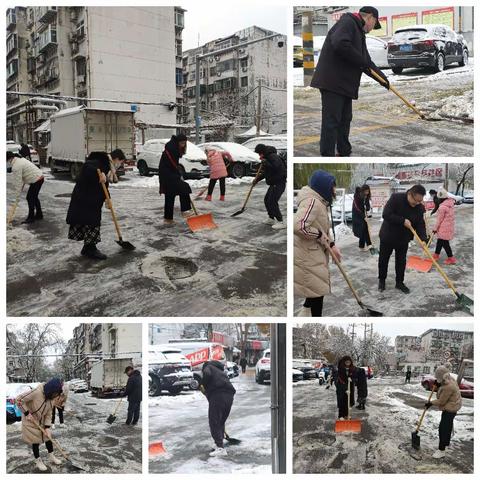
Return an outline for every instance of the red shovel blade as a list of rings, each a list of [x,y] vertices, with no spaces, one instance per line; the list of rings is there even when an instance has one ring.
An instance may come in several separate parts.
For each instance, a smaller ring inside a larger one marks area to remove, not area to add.
[[[417,270],[417,271],[425,273],[430,271],[432,267],[433,263],[431,259],[428,259],[417,256],[409,256],[407,260],[407,265],[406,263],[407,268],[409,268]]]
[[[167,453],[163,445],[163,442],[155,442],[150,444],[149,445],[149,454],[150,456],[154,456],[163,454]]]

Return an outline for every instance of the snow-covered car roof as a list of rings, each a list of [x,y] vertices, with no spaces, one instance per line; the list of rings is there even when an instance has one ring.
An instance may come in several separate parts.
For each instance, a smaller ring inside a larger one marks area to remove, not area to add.
[[[403,32],[401,31],[419,30],[423,30],[430,31],[435,29],[436,28],[440,27],[448,29],[452,29],[451,28],[445,25],[441,24],[421,24],[417,25],[414,25],[410,26],[402,27],[394,31],[396,32],[393,33]]]
[[[303,372],[295,368],[292,368],[292,373],[298,375],[303,375]]]
[[[191,142],[187,140],[187,144],[186,153],[182,157],[180,161],[183,159],[188,161],[197,160],[206,160],[206,155],[204,151],[198,146]],[[148,139],[143,146],[143,150],[147,146],[151,144],[161,144],[165,145],[171,138],[163,138],[161,139]]]
[[[229,153],[235,161],[244,162],[254,162],[258,163],[260,160],[259,155],[249,149],[243,145],[232,142],[209,142],[197,145],[197,147],[203,149],[210,148],[214,150],[220,151],[224,151]]]
[[[39,384],[39,382],[35,382],[31,383],[7,383],[6,386],[6,396],[11,398],[17,396],[26,391],[35,389]]]

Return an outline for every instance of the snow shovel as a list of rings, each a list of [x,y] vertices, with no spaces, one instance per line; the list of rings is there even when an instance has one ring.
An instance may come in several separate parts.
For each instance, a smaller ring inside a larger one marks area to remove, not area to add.
[[[227,442],[232,445],[237,445],[241,444],[242,441],[239,439],[234,438],[230,437],[226,431],[224,431],[224,437]]]
[[[159,441],[161,442],[156,442],[149,444],[149,454],[150,456],[154,456],[167,453],[164,447],[163,442]]]
[[[335,433],[343,433],[347,432],[356,433],[360,433],[362,427],[361,420],[352,420],[351,417],[350,394],[351,390],[351,383],[352,381],[350,377],[348,379],[347,393],[346,391],[347,398],[348,412],[348,418],[345,420],[336,420],[335,427]]]
[[[372,316],[376,317],[383,316],[383,313],[375,310],[369,307],[362,302],[358,294],[354,288],[349,277],[343,267],[338,260],[332,250],[330,246],[328,246],[328,250],[333,259],[340,271],[346,282],[353,294],[358,304],[361,308],[367,312],[368,316]]]
[[[122,403],[123,397],[121,397],[119,401],[118,401],[113,413],[108,416],[107,420],[106,420],[109,425],[113,424],[117,417],[116,414],[121,403]]]
[[[86,471],[84,468],[76,464],[70,459],[68,454],[63,450],[59,443],[55,438],[51,437],[50,439],[60,453],[62,457],[66,460],[67,464],[67,466],[76,471],[80,470],[81,471]],[[36,426],[40,429],[43,434],[48,438],[48,436],[45,429],[33,418],[34,419],[32,419],[35,425]]]
[[[426,273],[430,271],[433,264],[431,260],[427,258],[413,255],[412,255],[407,258],[406,268],[414,269],[420,272]],[[433,239],[433,234],[432,234],[426,246],[428,250]]]
[[[21,189],[18,193],[16,197],[15,203],[12,206],[9,213],[7,221],[7,226],[11,226],[12,223],[15,217],[16,212],[20,199],[21,194],[24,188],[24,184],[23,184]]]
[[[371,255],[378,255],[379,253],[378,249],[375,248],[373,244],[371,233],[370,226],[367,215],[365,213],[365,220],[367,227],[368,232],[370,240],[371,247],[369,250]]]
[[[441,121],[441,119],[429,118],[423,113],[419,110],[411,103],[400,94],[394,87],[390,85],[389,89],[396,95],[411,109],[423,120],[434,121]],[[386,83],[384,79],[376,72],[372,69],[370,69],[370,72],[376,80],[377,79],[381,84],[385,85]]]
[[[417,241],[424,251],[430,258],[433,264],[444,279],[449,287],[457,297],[456,301],[464,310],[473,315],[473,307],[474,303],[472,299],[467,296],[463,294],[459,293],[447,275],[434,258],[431,253],[426,247],[426,245],[422,242],[417,233],[412,227],[408,227],[414,236],[415,240]]]
[[[413,431],[411,435],[412,447],[413,449],[418,450],[420,449],[420,437],[418,434],[424,419],[426,413],[428,409],[429,408],[425,407],[421,416],[417,424],[415,431]],[[428,402],[430,402],[432,397],[435,390],[435,386],[433,386],[433,387],[428,398]]]
[[[123,240],[120,232],[120,228],[115,214],[111,198],[107,189],[104,183],[101,183],[107,203],[111,212],[112,217],[115,227],[118,238],[116,242],[118,244],[125,250],[134,250],[135,246],[129,242]],[[100,169],[97,169],[97,173],[100,179],[101,173]]]
[[[241,214],[245,211],[247,203],[248,203],[250,196],[255,185],[255,182],[259,176],[262,168],[262,164],[260,162],[260,165],[256,173],[256,175],[253,181],[247,194],[246,198],[242,207],[240,210],[232,214],[231,217],[233,217],[237,216]]]
[[[217,226],[214,221],[212,213],[204,214],[199,214],[195,206],[193,201],[191,199],[191,204],[194,211],[195,215],[186,218],[187,223],[192,232],[203,230],[207,230],[217,228]]]

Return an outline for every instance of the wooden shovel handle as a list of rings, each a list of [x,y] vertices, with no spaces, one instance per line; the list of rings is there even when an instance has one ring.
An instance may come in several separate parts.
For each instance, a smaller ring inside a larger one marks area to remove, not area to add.
[[[52,437],[47,435],[46,430],[38,423],[36,419],[32,416],[33,423],[37,426],[45,436],[45,437],[49,438],[56,447],[62,456],[68,461],[70,461],[68,455],[64,452],[59,443],[56,439]]]
[[[119,240],[121,241],[122,239],[119,226],[117,220],[113,207],[112,201],[108,191],[105,184],[102,182],[100,182],[102,186],[104,193],[105,198],[108,204],[110,210],[117,234]],[[97,169],[97,173],[100,181],[101,178],[101,173],[100,169]]]
[[[417,241],[424,251],[432,261],[438,271],[442,276],[448,285],[452,290],[457,297],[460,297],[456,289],[451,281],[444,271],[440,266],[424,243],[419,237],[417,233],[413,227],[408,227],[414,236],[415,240]]]
[[[118,410],[121,403],[122,403],[123,397],[121,397],[119,401],[118,401],[115,409],[113,415],[115,416]]]
[[[262,168],[262,164],[260,162],[260,165],[257,171],[254,179],[252,182],[249,190],[243,205],[241,210],[245,209],[251,195],[253,189],[255,185],[255,182],[259,176]]]
[[[400,98],[403,102],[423,119],[425,118],[425,115],[412,104],[402,95],[391,85],[390,84],[389,88],[392,92]],[[372,69],[370,69],[370,73],[374,76],[374,78],[378,80],[381,84],[385,85],[386,81],[376,72]]]
[[[425,407],[421,416],[417,424],[416,432],[418,433],[420,429],[427,410],[427,408]],[[427,403],[429,403],[430,402],[432,397],[435,390],[435,386],[433,386],[429,396],[428,399]]]
[[[11,208],[8,216],[7,225],[9,225],[12,223],[15,216],[16,210],[18,206],[21,194],[24,188],[25,184],[22,184],[22,186],[16,197],[15,203],[13,204]]]

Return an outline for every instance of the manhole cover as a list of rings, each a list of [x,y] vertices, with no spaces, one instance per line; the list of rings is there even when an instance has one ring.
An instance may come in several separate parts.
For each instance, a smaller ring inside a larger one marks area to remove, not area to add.
[[[144,275],[162,279],[167,279],[172,282],[189,278],[195,275],[199,269],[196,263],[191,260],[178,257],[168,256],[160,257],[149,255],[143,263],[141,268]]]

